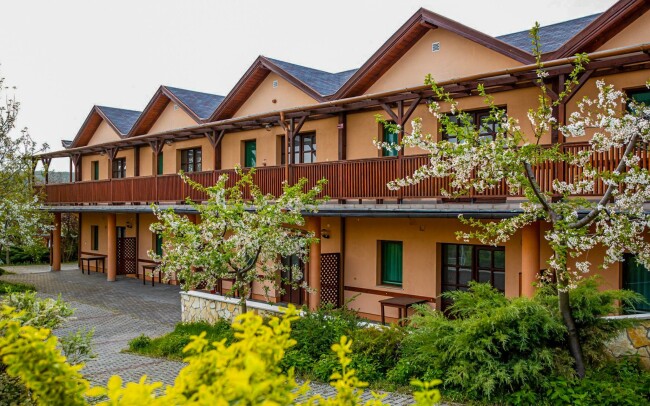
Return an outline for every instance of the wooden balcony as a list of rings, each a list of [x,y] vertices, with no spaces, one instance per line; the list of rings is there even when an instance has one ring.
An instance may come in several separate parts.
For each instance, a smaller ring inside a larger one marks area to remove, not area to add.
[[[288,180],[291,184],[301,178],[307,178],[310,187],[323,177],[329,181],[322,193],[333,199],[429,199],[442,197],[441,188],[449,189],[449,179],[430,179],[398,191],[389,190],[385,185],[391,180],[408,175],[427,162],[427,155],[417,155],[400,158],[378,158],[291,165],[288,169]],[[185,184],[178,175],[161,175],[107,180],[45,185],[46,204],[57,205],[67,204],[181,202],[188,196],[195,201],[203,201],[207,196]],[[580,171],[573,165],[548,163],[535,167],[536,175],[543,191],[551,191],[553,179],[573,179]],[[282,191],[282,183],[286,178],[287,172],[285,166],[257,167],[254,180],[264,193],[279,195]],[[203,185],[213,185],[222,173],[229,174],[229,184],[234,184],[237,175],[234,170],[219,170],[206,172],[190,173],[188,177]],[[594,155],[592,165],[599,169],[613,170],[620,160],[621,154],[620,149]],[[509,195],[504,182],[496,188],[481,194],[471,192],[469,197],[476,199],[504,199]],[[650,153],[647,147],[639,147],[636,152],[641,159],[641,167],[650,168]],[[589,146],[585,143],[565,144],[565,150],[575,153]],[[592,195],[596,196],[604,194],[605,186],[598,182]]]

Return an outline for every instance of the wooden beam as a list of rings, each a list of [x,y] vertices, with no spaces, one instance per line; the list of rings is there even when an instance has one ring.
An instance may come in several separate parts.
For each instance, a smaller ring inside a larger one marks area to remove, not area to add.
[[[381,103],[381,106],[386,113],[390,116],[393,121],[397,123],[399,122],[399,118],[398,117],[392,110],[392,108],[385,103]]]
[[[346,160],[347,144],[347,115],[344,111],[343,113],[339,113],[338,118],[338,127],[337,125],[338,133],[338,160]]]
[[[577,84],[572,88],[571,89],[571,93],[569,93],[563,102],[565,104],[569,102],[575,95],[593,75],[595,71],[595,69],[590,69],[583,72],[583,73],[580,77]]]
[[[401,125],[404,125],[405,122],[408,121],[410,117],[414,111],[420,103],[422,99],[422,97],[420,96],[412,102],[411,103],[408,108],[406,112],[403,116]]]

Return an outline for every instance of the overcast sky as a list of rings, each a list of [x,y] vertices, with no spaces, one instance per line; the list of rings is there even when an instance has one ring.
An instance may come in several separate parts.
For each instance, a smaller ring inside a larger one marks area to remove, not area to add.
[[[142,110],[160,84],[225,95],[259,54],[332,72],[336,72],[359,67],[421,6],[491,35],[497,35],[529,29],[536,20],[544,25],[604,11],[616,0],[366,0],[283,1],[279,0],[236,1],[180,0],[56,0],[0,0],[2,35],[0,39],[0,74],[6,78],[5,85],[17,86],[16,95],[22,104],[19,126],[27,126],[36,141],[49,143],[51,150],[61,149],[60,139],[73,139],[93,104]],[[67,171],[67,160],[58,159],[53,168]]]

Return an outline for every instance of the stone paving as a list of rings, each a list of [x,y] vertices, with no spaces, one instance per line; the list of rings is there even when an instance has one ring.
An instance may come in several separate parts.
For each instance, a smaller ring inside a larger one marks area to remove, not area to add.
[[[137,381],[143,374],[166,384],[172,384],[179,370],[185,365],[181,362],[147,357],[122,352],[128,345],[128,341],[142,334],[154,337],[163,335],[173,330],[174,325],[180,321],[181,314],[179,287],[164,284],[144,285],[137,279],[121,277],[115,282],[107,282],[105,275],[100,273],[82,274],[75,264],[66,264],[60,272],[50,272],[48,266],[2,267],[8,271],[15,273],[0,276],[3,280],[27,283],[35,285],[41,297],[55,297],[59,295],[76,310],[73,318],[54,332],[58,336],[64,336],[79,329],[94,329],[93,347],[97,357],[87,362],[82,374],[94,383],[104,385],[111,375],[118,374],[126,381]],[[414,403],[411,396],[390,392],[383,401],[392,405],[408,405]],[[330,385],[311,382],[312,392],[328,397],[336,393]],[[371,393],[367,390],[363,395],[363,399],[371,399]]]

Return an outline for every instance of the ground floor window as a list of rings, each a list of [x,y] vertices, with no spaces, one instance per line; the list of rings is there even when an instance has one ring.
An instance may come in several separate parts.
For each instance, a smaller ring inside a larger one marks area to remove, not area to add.
[[[640,303],[636,305],[635,312],[650,312],[650,273],[642,264],[638,263],[635,256],[631,254],[625,254],[623,266],[623,284],[622,288],[636,292],[644,296],[647,303]]]
[[[381,284],[389,285],[402,286],[403,266],[403,243],[400,241],[380,241],[379,245],[381,262],[380,266]]]
[[[154,233],[154,248],[156,255],[161,256],[162,256],[162,244],[163,240],[161,234],[156,233],[155,235]]]
[[[501,292],[505,291],[505,247],[495,247],[457,244],[442,244],[442,291],[462,290],[466,290],[470,281],[485,282],[489,283]]]
[[[99,226],[95,225],[91,225],[90,230],[91,228],[91,250],[97,251],[99,248]]]

